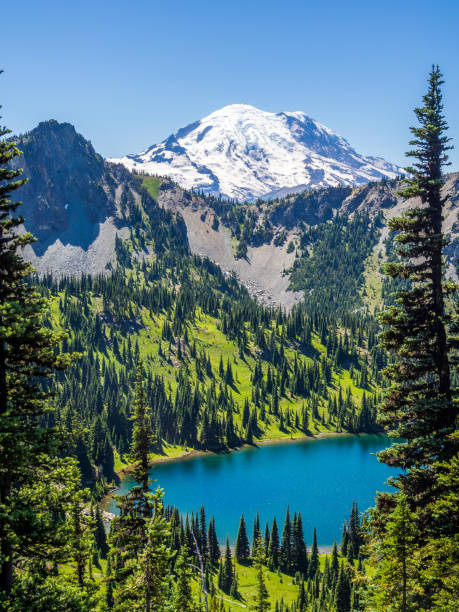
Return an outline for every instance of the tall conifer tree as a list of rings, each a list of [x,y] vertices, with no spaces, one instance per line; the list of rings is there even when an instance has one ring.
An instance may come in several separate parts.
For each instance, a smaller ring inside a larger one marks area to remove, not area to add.
[[[255,601],[252,609],[258,612],[267,612],[271,607],[269,601],[269,597],[264,574],[264,565],[266,561],[266,558],[263,551],[263,545],[259,536],[255,542],[253,554],[255,570],[256,570],[256,588]]]
[[[396,579],[400,580],[398,589],[400,609],[442,609],[434,606],[437,594],[448,581],[446,577],[450,570],[448,547],[457,536],[457,517],[439,523],[432,511],[431,500],[436,499],[442,505],[447,500],[442,482],[445,467],[452,464],[458,449],[458,437],[454,435],[457,419],[457,398],[452,386],[451,366],[457,366],[458,337],[449,336],[451,316],[448,310],[457,289],[456,285],[444,279],[443,250],[447,243],[442,227],[445,198],[441,190],[444,183],[443,169],[447,164],[448,139],[445,134],[447,127],[443,114],[441,86],[443,82],[439,68],[434,66],[429,77],[428,91],[423,99],[423,106],[414,110],[420,126],[411,128],[414,138],[410,143],[414,148],[406,154],[417,160],[409,170],[408,186],[401,194],[406,198],[415,198],[404,215],[391,221],[390,226],[396,233],[400,261],[388,264],[386,272],[392,277],[402,279],[407,285],[396,294],[397,305],[380,315],[386,327],[382,335],[382,345],[396,354],[395,361],[385,370],[392,383],[382,404],[383,423],[393,429],[393,435],[404,440],[379,453],[380,459],[390,465],[403,468],[403,474],[391,480],[401,492],[394,494],[379,494],[370,525],[371,532],[367,549],[371,562],[377,564],[378,570],[373,579],[375,590],[372,598],[380,603],[396,596]],[[433,542],[441,542],[444,572],[441,578],[432,571]],[[381,562],[381,551],[386,551]]]
[[[9,200],[13,193],[27,181],[21,178],[22,169],[15,169],[20,152],[15,143],[6,137],[11,131],[0,126],[0,601],[9,601],[18,577],[15,570],[20,560],[21,576],[25,578],[28,567],[41,568],[36,573],[39,580],[44,579],[49,571],[43,561],[42,548],[44,541],[50,546],[63,547],[65,543],[52,542],[58,532],[56,521],[51,520],[59,512],[63,512],[63,504],[57,503],[58,493],[64,497],[67,492],[66,479],[70,473],[54,459],[61,439],[55,430],[46,429],[43,424],[43,416],[52,409],[47,401],[49,396],[42,384],[43,378],[50,377],[54,370],[66,368],[71,361],[68,355],[57,354],[56,348],[65,335],[43,326],[43,319],[48,309],[48,301],[40,296],[28,280],[32,267],[22,258],[22,248],[34,242],[33,235],[20,230],[25,219],[15,213],[22,202]],[[28,607],[23,597],[23,604]]]
[[[276,517],[274,517],[271,531],[269,544],[268,551],[268,559],[270,568],[275,569],[279,568],[279,562],[280,546],[279,533],[277,524]]]
[[[196,609],[193,601],[191,584],[192,572],[188,564],[189,554],[190,554],[189,549],[185,548],[181,550],[181,551],[176,563],[176,576],[175,591],[173,601],[173,608],[174,612],[192,612]]]
[[[148,492],[149,488],[149,454],[151,450],[153,438],[151,410],[146,400],[144,385],[144,374],[142,360],[137,365],[135,395],[135,400],[132,418],[134,424],[133,427],[130,460],[134,463],[133,474],[134,479],[138,482],[141,487],[144,494]]]
[[[283,529],[282,536],[282,540],[280,550],[280,567],[283,572],[289,572],[291,568],[291,559],[292,537],[292,528],[289,511],[289,508],[287,507],[285,519]]]
[[[215,524],[215,520],[213,516],[212,516],[209,522],[208,537],[208,544],[209,558],[210,562],[213,567],[217,567],[220,557],[220,550],[216,532]]]
[[[313,542],[311,551],[311,555],[308,566],[308,575],[311,580],[315,577],[319,569],[319,553],[318,549],[316,528],[314,526],[313,535]]]
[[[245,521],[243,515],[241,515],[239,527],[236,540],[235,549],[235,558],[238,563],[248,563],[250,556],[250,548],[248,539],[247,534]]]
[[[382,420],[385,425],[394,429],[394,436],[404,440],[379,453],[381,461],[408,471],[395,480],[397,487],[406,493],[412,505],[421,506],[426,505],[435,477],[432,465],[435,461],[451,458],[457,446],[450,437],[455,428],[457,411],[452,392],[449,355],[453,345],[457,346],[457,341],[447,337],[448,318],[445,308],[445,297],[455,291],[455,286],[444,281],[442,255],[447,241],[442,229],[442,214],[445,200],[440,191],[444,183],[443,169],[447,163],[448,138],[444,135],[448,127],[443,115],[441,86],[442,76],[437,65],[430,73],[428,90],[423,100],[423,106],[414,110],[420,126],[411,128],[414,138],[410,143],[414,148],[406,154],[417,159],[412,167],[406,168],[411,176],[406,180],[409,186],[400,193],[406,198],[417,198],[403,215],[390,221],[389,225],[392,230],[398,232],[395,238],[401,260],[387,265],[386,272],[389,276],[405,280],[408,286],[396,294],[397,304],[381,314],[381,320],[386,327],[382,334],[382,345],[397,354],[395,362],[387,367],[385,371],[392,383],[382,406]]]
[[[229,540],[227,537],[226,543],[225,556],[223,562],[222,569],[221,586],[222,590],[229,594],[233,580],[233,565],[231,551],[229,544]]]

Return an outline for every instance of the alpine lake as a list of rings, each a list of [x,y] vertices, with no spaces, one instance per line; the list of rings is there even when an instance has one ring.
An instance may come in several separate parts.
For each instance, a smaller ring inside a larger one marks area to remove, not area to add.
[[[255,513],[259,511],[262,534],[267,519],[271,525],[274,515],[281,529],[288,504],[292,517],[294,512],[301,512],[306,542],[310,547],[314,525],[317,529],[318,543],[322,550],[328,550],[335,538],[339,543],[344,522],[349,516],[353,501],[357,502],[361,512],[373,506],[376,492],[391,489],[386,483],[388,477],[396,475],[398,471],[379,462],[374,454],[393,443],[386,435],[338,435],[327,437],[302,439],[298,441],[266,444],[223,454],[204,453],[188,459],[154,464],[151,470],[152,488],[159,486],[165,490],[164,504],[178,507],[182,513],[196,512],[204,504],[207,520],[214,514],[219,542],[223,544],[228,534],[231,545],[235,541],[240,517],[243,512],[250,537]],[[129,473],[122,476],[120,488],[115,491],[115,495],[125,494],[135,484]],[[108,497],[104,506],[107,511],[118,513],[114,497]]]

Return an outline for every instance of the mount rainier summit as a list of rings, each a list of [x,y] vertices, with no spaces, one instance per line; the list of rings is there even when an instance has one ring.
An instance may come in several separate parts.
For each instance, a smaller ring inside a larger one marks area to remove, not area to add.
[[[183,128],[159,144],[153,145],[142,152],[109,161],[122,164],[131,170],[156,175],[169,177],[184,188],[243,201],[261,197],[268,198],[313,188],[343,185],[357,185],[384,178],[394,178],[403,170],[379,157],[366,157],[357,153],[345,139],[300,111],[274,113],[266,112],[246,104],[233,104],[216,111],[206,117]]]

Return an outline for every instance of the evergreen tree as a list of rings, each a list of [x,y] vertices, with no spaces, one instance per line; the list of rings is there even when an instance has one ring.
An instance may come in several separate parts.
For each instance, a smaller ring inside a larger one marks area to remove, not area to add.
[[[308,577],[312,580],[316,575],[319,569],[319,553],[318,549],[317,540],[316,528],[314,526],[313,537],[313,542],[311,552],[311,556],[309,561],[308,572]]]
[[[107,567],[106,576],[105,580],[107,584],[105,601],[108,608],[110,610],[114,607],[113,589],[113,585],[111,567],[111,558],[112,557],[108,556],[107,561]]]
[[[254,553],[255,544],[259,538],[260,540],[261,538],[260,521],[259,517],[259,513],[257,512],[255,517],[254,520],[252,538],[252,556]]]
[[[217,538],[215,526],[215,520],[212,516],[209,523],[208,534],[208,542],[209,558],[210,562],[213,567],[217,567],[219,562],[220,556],[220,551],[219,544]]]
[[[118,517],[112,522],[110,561],[112,571],[111,590],[114,603],[113,609],[122,612],[133,609],[142,609],[146,612],[155,611],[162,612],[166,610],[169,593],[170,571],[169,564],[173,555],[169,549],[170,533],[170,525],[164,515],[162,498],[164,492],[158,487],[154,494],[148,494],[153,511],[152,515],[147,518],[129,515],[125,519]]]
[[[269,523],[270,522],[266,521],[264,535],[264,547],[265,555],[269,556],[268,555],[270,536]]]
[[[444,182],[443,169],[447,162],[448,138],[444,135],[447,127],[443,114],[441,87],[442,76],[437,65],[430,73],[428,90],[423,99],[423,107],[414,109],[420,126],[411,128],[414,138],[410,143],[414,148],[407,154],[416,159],[407,182],[408,186],[401,194],[406,198],[417,198],[404,215],[391,221],[390,228],[396,232],[397,250],[401,260],[387,264],[386,273],[402,284],[402,290],[395,294],[397,304],[380,316],[385,328],[381,336],[382,346],[396,353],[395,360],[384,371],[392,382],[382,406],[382,422],[392,429],[393,435],[401,440],[379,454],[380,459],[390,465],[403,468],[403,474],[391,480],[400,493],[379,493],[370,524],[371,533],[369,550],[375,555],[386,547],[389,552],[375,580],[375,599],[385,600],[398,579],[401,610],[415,609],[432,609],[441,582],[430,578],[421,588],[420,575],[432,577],[430,553],[423,549],[429,539],[440,539],[444,533],[457,533],[457,520],[450,525],[435,523],[429,503],[433,497],[445,495],[440,484],[442,467],[451,463],[458,450],[458,439],[454,434],[457,418],[456,390],[452,387],[451,366],[457,364],[458,337],[448,336],[451,315],[446,307],[453,303],[457,286],[444,281],[442,254],[447,242],[442,230],[442,216],[445,199],[440,192]],[[413,541],[418,543],[420,567],[413,568],[414,555],[404,558]]]
[[[404,612],[415,609],[417,583],[420,578],[418,571],[417,556],[417,548],[415,540],[416,532],[416,515],[408,508],[408,500],[404,494],[399,494],[396,508],[391,514],[385,526],[385,537],[381,540],[373,540],[370,547],[370,562],[375,568],[375,573],[372,580],[373,585],[372,602],[380,609],[396,604],[398,609]]]
[[[69,356],[58,354],[57,347],[65,335],[43,326],[43,318],[48,309],[48,301],[40,296],[27,280],[33,268],[23,260],[21,249],[35,240],[30,233],[21,233],[20,228],[25,219],[14,214],[21,203],[10,201],[9,196],[24,183],[20,169],[13,168],[20,153],[14,142],[4,137],[11,132],[5,128],[0,128],[0,517],[0,599],[8,609],[15,588],[15,598],[27,608],[26,597],[18,592],[21,588],[16,568],[21,566],[21,579],[26,579],[29,569],[40,580],[45,580],[49,573],[43,561],[42,548],[44,541],[51,548],[63,551],[66,543],[55,541],[59,531],[52,514],[62,512],[62,500],[68,491],[66,479],[69,474],[65,468],[58,469],[58,461],[54,459],[60,440],[56,431],[46,430],[44,416],[51,411],[47,390],[51,385],[43,385],[43,379],[51,376],[54,370],[64,369],[70,362]],[[51,480],[57,488],[52,492]],[[54,496],[45,500],[47,494]],[[50,607],[55,604],[48,599]]]
[[[304,581],[301,581],[298,598],[297,601],[297,611],[300,612],[306,612],[307,608],[307,595],[306,593]]]
[[[90,516],[83,515],[83,505],[87,497],[88,491],[78,490],[80,482],[80,476],[77,468],[75,466],[75,490],[71,498],[68,511],[69,533],[69,537],[67,541],[70,557],[75,564],[75,568],[78,587],[82,590],[87,587],[86,571],[89,565],[94,543],[93,532],[93,522]]]
[[[188,561],[190,554],[189,550],[185,547],[181,551],[175,565],[176,577],[173,601],[173,608],[174,612],[195,612],[195,607],[193,601],[191,584],[192,572],[188,565]]]
[[[336,612],[350,612],[350,599],[351,595],[350,586],[350,582],[343,562],[342,564],[341,562],[336,585],[335,590],[334,601],[336,609]]]
[[[135,401],[132,419],[134,423],[133,427],[130,457],[130,461],[134,463],[133,474],[134,479],[138,482],[144,495],[148,493],[149,487],[149,454],[151,451],[153,436],[151,411],[146,400],[144,385],[144,374],[142,361],[139,361],[136,374]],[[145,509],[147,516],[150,510]]]
[[[101,558],[106,559],[108,554],[109,548],[108,546],[106,533],[101,512],[99,507],[97,505],[95,515],[95,528],[94,532],[95,542],[99,552]]]
[[[431,610],[437,612],[448,610],[455,593],[459,593],[459,573],[456,569],[458,565],[457,552],[457,532],[459,500],[459,453],[449,462],[442,462],[435,466],[438,473],[437,485],[426,510],[432,518],[432,525],[425,543],[418,551],[418,558],[423,559],[428,559],[430,563],[421,565],[421,582],[425,589],[430,595],[428,605],[431,605]],[[455,434],[458,438],[459,434]]]
[[[280,542],[278,529],[277,524],[276,517],[274,517],[271,531],[269,545],[268,549],[269,567],[276,570],[279,566],[280,546]]]
[[[173,555],[169,548],[168,544],[170,537],[170,523],[166,520],[163,510],[163,491],[158,487],[151,497],[154,507],[154,512],[147,522],[144,547],[139,557],[138,570],[134,575],[133,581],[136,594],[135,598],[137,603],[144,603],[144,612],[159,612],[166,611],[169,596],[170,576],[169,565]],[[179,580],[180,574],[176,564],[177,575]],[[143,588],[139,591],[139,581]]]
[[[296,515],[295,513],[293,522],[292,541],[292,572],[299,572],[303,574],[303,576],[307,575],[308,563],[306,546],[304,540],[301,514]]]
[[[202,555],[203,560],[207,560],[209,556],[208,546],[207,541],[207,536],[206,521],[205,510],[204,506],[201,506],[200,513],[199,537],[197,537],[200,550],[200,554]]]
[[[255,601],[252,608],[257,612],[266,612],[270,610],[269,597],[264,574],[264,565],[266,561],[266,558],[263,551],[263,546],[259,537],[255,543],[255,547],[253,556],[256,573],[256,588]]]
[[[283,528],[282,537],[282,541],[280,549],[279,561],[281,570],[286,573],[289,573],[291,569],[291,560],[292,538],[292,528],[290,519],[289,508],[287,507],[285,519]]]
[[[246,530],[246,526],[243,514],[241,515],[239,527],[236,540],[235,549],[235,558],[237,562],[243,564],[248,562],[250,557],[250,548]]]
[[[332,556],[330,568],[330,584],[334,587],[337,581],[339,570],[339,562],[337,544],[335,539],[332,551]]]
[[[233,580],[233,565],[231,552],[229,544],[229,540],[227,537],[225,555],[222,567],[221,588],[225,593],[230,594],[231,585]]]
[[[349,521],[349,536],[352,546],[353,558],[358,558],[360,550],[361,541],[360,524],[360,520],[357,503],[353,502],[351,513]]]
[[[442,253],[447,241],[442,231],[442,215],[444,200],[440,192],[444,181],[442,169],[447,162],[448,139],[444,134],[447,128],[442,112],[441,75],[438,67],[433,67],[429,79],[429,84],[423,107],[414,109],[420,126],[411,128],[414,138],[410,144],[416,147],[407,154],[417,159],[416,163],[406,170],[412,175],[407,179],[408,187],[400,193],[406,198],[419,197],[420,204],[415,203],[400,217],[390,220],[389,227],[397,233],[398,253],[403,261],[388,264],[385,271],[391,277],[409,280],[409,286],[396,294],[398,305],[392,307],[380,316],[386,327],[382,334],[382,346],[397,353],[397,360],[387,367],[385,373],[392,382],[382,406],[383,424],[394,429],[393,436],[403,440],[378,454],[381,460],[391,465],[401,467],[408,472],[394,481],[397,487],[408,495],[411,504],[423,506],[427,501],[435,476],[432,466],[435,461],[452,458],[458,447],[449,436],[454,431],[458,407],[454,404],[451,382],[449,353],[454,343],[447,336],[447,314],[445,310],[445,297],[455,289],[453,285],[444,283]]]

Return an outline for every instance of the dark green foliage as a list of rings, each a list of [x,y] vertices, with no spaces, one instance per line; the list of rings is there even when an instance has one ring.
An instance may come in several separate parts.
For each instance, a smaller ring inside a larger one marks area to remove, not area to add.
[[[266,585],[264,573],[264,565],[267,560],[263,551],[263,546],[260,538],[257,535],[253,548],[254,565],[256,569],[256,589],[254,610],[258,612],[267,612],[270,608],[268,592]]]
[[[293,574],[298,572],[306,576],[308,568],[308,562],[306,546],[305,544],[303,530],[301,514],[296,514],[295,512],[294,516],[292,533],[291,554],[291,570]]]
[[[236,540],[235,549],[235,558],[238,563],[248,563],[250,556],[250,550],[249,541],[247,535],[245,520],[242,514],[241,517]]]
[[[94,535],[95,539],[95,543],[98,549],[101,558],[106,559],[108,554],[109,549],[107,539],[106,533],[103,521],[101,512],[99,507],[97,505],[95,513],[95,530]]]
[[[363,542],[361,531],[360,518],[357,503],[353,502],[352,508],[349,520],[344,523],[342,536],[341,549],[342,555],[346,557],[351,564],[354,559],[359,559],[360,548]]]
[[[335,602],[336,612],[350,612],[350,602],[351,592],[349,576],[344,564],[342,561],[339,568],[338,576],[335,589]]]
[[[192,596],[191,581],[192,572],[188,565],[190,553],[185,547],[180,553],[175,566],[176,575],[174,599],[173,598],[174,609],[178,612],[193,612],[195,609]]]
[[[137,367],[136,377],[135,398],[132,418],[133,424],[131,449],[129,459],[134,466],[132,474],[134,478],[140,485],[144,493],[148,493],[149,477],[149,454],[151,451],[153,438],[152,425],[152,417],[150,408],[146,400],[144,385],[144,374],[142,361],[140,361]]]
[[[314,526],[313,537],[313,542],[311,552],[311,556],[309,560],[308,572],[308,576],[310,580],[314,579],[319,570],[319,555],[317,541],[317,536],[316,529]]]
[[[329,223],[320,224],[310,229],[302,235],[300,246],[303,254],[295,261],[291,276],[291,289],[304,290],[306,302],[323,312],[343,313],[349,312],[359,304],[359,290],[362,285],[365,259],[369,256],[377,240],[381,220],[379,216],[373,220],[367,215],[355,214],[352,218],[337,216]]]
[[[409,143],[416,147],[407,154],[417,159],[413,168],[409,168],[413,178],[407,179],[408,187],[401,193],[407,198],[420,197],[421,205],[415,203],[402,217],[391,220],[390,227],[396,232],[397,250],[402,261],[389,263],[386,270],[391,277],[409,279],[410,286],[396,295],[397,304],[380,316],[385,328],[381,336],[383,347],[397,353],[397,361],[386,368],[386,374],[392,383],[382,406],[382,420],[387,426],[396,428],[393,435],[405,439],[380,453],[380,458],[388,464],[408,469],[408,473],[397,479],[397,486],[407,494],[411,502],[421,505],[426,502],[435,475],[430,468],[433,462],[450,458],[457,447],[449,438],[455,427],[457,408],[453,402],[449,352],[457,340],[447,339],[448,314],[445,310],[445,298],[456,288],[443,282],[442,250],[447,243],[442,231],[442,210],[443,202],[440,192],[443,181],[442,168],[447,160],[448,139],[444,134],[447,127],[442,112],[441,75],[437,67],[430,74],[428,93],[424,97],[424,106],[415,110],[421,127],[411,128],[415,138]]]
[[[91,593],[86,587],[84,576],[88,539],[92,538],[90,529],[77,547],[76,528],[82,525],[79,488],[81,478],[73,460],[62,460],[56,457],[63,438],[56,429],[46,427],[53,421],[50,378],[55,370],[64,369],[71,361],[68,355],[59,354],[58,348],[65,334],[54,332],[43,323],[49,304],[29,282],[31,267],[22,258],[21,249],[35,240],[29,233],[19,233],[24,218],[14,215],[21,203],[10,201],[10,197],[25,181],[20,178],[21,171],[11,167],[20,153],[14,143],[6,138],[10,130],[0,127],[0,607],[10,610],[29,609],[64,609],[81,610],[91,605]],[[78,558],[78,591],[74,590],[72,576],[66,594],[56,570],[57,563]],[[72,511],[75,521],[69,520]]]
[[[298,612],[306,612],[307,608],[307,593],[306,593],[304,581],[302,581],[300,585],[299,593],[297,601],[297,608]]]
[[[451,567],[451,547],[457,546],[457,517],[447,514],[440,526],[432,510],[432,499],[440,507],[449,506],[448,493],[440,483],[446,470],[453,465],[458,448],[457,427],[457,392],[452,381],[451,368],[457,366],[458,335],[448,336],[448,327],[453,322],[451,310],[456,303],[457,285],[444,281],[443,254],[447,241],[442,231],[442,214],[445,201],[440,191],[444,182],[443,169],[447,162],[448,138],[444,135],[447,127],[443,114],[441,87],[443,77],[435,65],[430,73],[428,90],[423,99],[423,107],[414,109],[420,126],[411,128],[414,138],[410,143],[415,148],[407,153],[416,160],[406,181],[409,186],[400,194],[407,198],[415,198],[403,216],[390,220],[390,228],[397,233],[395,237],[397,257],[386,266],[387,275],[400,281],[394,304],[380,316],[385,328],[381,336],[383,348],[394,352],[395,358],[385,371],[391,383],[381,407],[382,421],[400,440],[378,455],[387,464],[403,468],[403,474],[390,480],[400,492],[379,494],[376,508],[371,514],[368,550],[372,564],[377,567],[370,593],[372,603],[384,606],[396,600],[400,610],[420,609],[445,610],[443,603],[455,588],[449,581],[447,567]],[[444,571],[441,576],[431,568],[442,554]]]
[[[331,562],[330,567],[330,577],[329,584],[333,589],[335,586],[338,578],[339,568],[338,552],[336,540],[335,540],[333,545]]]
[[[264,534],[264,538],[263,542],[265,555],[268,556],[269,543],[270,539],[270,534],[269,523],[270,522],[266,521]]]
[[[228,539],[227,537],[226,544],[225,556],[222,562],[220,575],[219,576],[219,586],[225,593],[229,594],[233,580],[233,565],[231,552]]]
[[[260,523],[259,514],[258,511],[254,519],[253,529],[252,536],[252,556],[254,553],[254,549],[256,542],[260,539],[261,541],[261,534]]]
[[[209,523],[208,534],[208,541],[209,559],[212,566],[215,567],[218,565],[220,558],[220,550],[217,538],[215,527],[215,520],[212,516]]]
[[[292,527],[291,523],[290,518],[289,508],[287,507],[284,523],[280,550],[279,561],[279,566],[282,572],[289,573],[291,570],[291,564],[292,542]]]
[[[280,547],[280,542],[278,529],[276,519],[274,516],[271,532],[268,550],[268,557],[269,567],[272,569],[276,569],[279,567]]]

